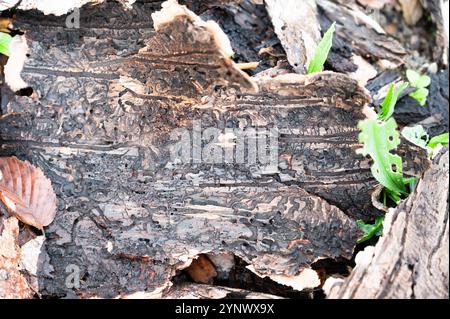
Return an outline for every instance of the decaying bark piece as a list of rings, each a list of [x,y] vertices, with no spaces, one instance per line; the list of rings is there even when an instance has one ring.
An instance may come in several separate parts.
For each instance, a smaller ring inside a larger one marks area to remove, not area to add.
[[[394,116],[398,124],[403,125],[414,125],[420,122],[421,125],[426,128],[428,132],[432,137],[449,131],[449,72],[447,68],[431,75],[431,83],[429,89],[429,94],[426,105],[422,106],[413,98],[408,96],[409,92],[414,90],[413,88],[405,90],[400,96],[395,108]],[[398,83],[404,81],[403,76],[399,71],[384,71],[378,77],[371,81],[367,87],[371,92],[377,106],[382,102],[391,83],[395,82]]]
[[[247,70],[248,73],[253,75],[269,68],[275,67],[279,61],[286,62],[286,55],[275,32],[264,4],[253,0],[211,0],[207,1],[183,0],[179,2],[185,4],[203,19],[216,21],[227,35],[232,45],[234,53],[233,60],[240,63],[257,62],[259,63],[257,68],[253,70]]]
[[[39,10],[45,14],[62,15],[67,13],[88,3],[95,4],[101,3],[107,0],[66,0],[57,4],[44,0],[22,0],[18,8],[22,10],[30,10],[35,9]],[[3,0],[0,4],[0,11],[10,8],[16,5],[18,1],[14,0]],[[121,4],[125,7],[131,6],[136,0],[114,0]]]
[[[134,293],[121,295],[116,297],[118,299],[283,299],[283,298],[275,295],[263,293],[254,292],[246,290],[220,286],[216,285],[210,285],[190,283],[184,283],[180,284],[177,284],[169,289],[162,290],[154,292],[139,291]]]
[[[21,272],[19,267],[21,258],[21,251],[16,242],[19,232],[18,220],[14,217],[6,218],[0,216],[0,295],[0,299],[30,298],[35,294],[29,286],[25,277]]]
[[[259,293],[233,288],[217,286],[212,286],[201,284],[197,284],[185,283],[187,284],[176,285],[170,289],[168,293],[163,293],[162,296],[163,299],[227,299],[231,298],[236,299],[284,299],[274,295],[262,293]]]
[[[320,31],[320,26],[317,17],[317,8],[315,0],[295,1],[297,0],[265,0],[267,10],[270,16],[276,33],[282,44],[286,52],[289,63],[297,73],[306,74],[307,64],[310,61],[321,38]]]
[[[358,68],[355,64],[351,62],[353,55],[357,55],[369,61],[377,61],[382,65],[388,64],[389,68],[395,68],[404,63],[403,58],[407,53],[400,43],[392,37],[386,34],[380,25],[374,20],[365,14],[350,2],[344,1],[338,5],[328,0],[317,0],[318,9],[319,15],[318,16],[322,30],[327,30],[333,21],[336,21],[336,30],[332,48],[327,61],[333,69],[342,72],[354,72]]]
[[[423,13],[423,9],[420,0],[399,0],[400,5],[403,12],[403,17],[408,25],[415,25],[422,17]]]
[[[448,205],[449,161],[449,151],[436,158],[434,166],[424,174],[415,191],[408,200],[387,215],[384,225],[384,234],[376,245],[374,250],[365,251],[361,262],[357,264],[351,275],[344,283],[340,282],[332,286],[327,298],[365,298],[369,299],[378,298],[449,298],[449,209]]]
[[[440,61],[444,66],[448,66],[449,50],[449,0],[421,0],[422,5],[429,11],[437,27],[436,42],[434,48],[434,58]]]
[[[359,234],[355,218],[371,219],[379,214],[370,204],[370,192],[376,184],[370,172],[370,161],[354,152],[358,148],[356,122],[364,118],[363,109],[370,99],[364,89],[346,75],[327,72],[306,76],[295,74],[269,79],[253,79],[241,73],[223,53],[212,30],[185,11],[158,25],[158,33],[154,30],[151,16],[159,7],[151,3],[136,3],[129,12],[111,2],[80,8],[80,29],[65,29],[65,17],[45,17],[35,12],[24,13],[18,20],[30,40],[31,55],[22,75],[36,90],[36,96],[2,99],[3,114],[0,118],[1,156],[14,154],[41,167],[53,183],[58,202],[58,213],[54,222],[46,230],[46,246],[54,270],[52,279],[41,277],[40,292],[47,296],[115,297],[141,291],[159,292],[168,287],[176,272],[187,267],[196,256],[205,253],[230,253],[243,259],[258,274],[301,285],[298,276],[319,258],[350,257]],[[423,167],[420,156],[414,156],[404,171],[420,172]]]

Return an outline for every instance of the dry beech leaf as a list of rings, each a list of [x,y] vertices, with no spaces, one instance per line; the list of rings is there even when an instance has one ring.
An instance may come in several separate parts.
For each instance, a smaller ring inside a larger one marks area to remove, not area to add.
[[[27,161],[22,161],[14,157],[0,157],[0,199],[12,214],[25,223],[40,229],[50,224],[54,219],[56,212],[56,198],[50,180],[46,178],[40,169],[33,166]]]
[[[204,255],[199,255],[198,258],[194,259],[191,264],[186,270],[188,274],[195,282],[200,283],[205,283],[203,284],[211,283],[213,279],[217,276],[217,273],[214,266],[208,258]]]

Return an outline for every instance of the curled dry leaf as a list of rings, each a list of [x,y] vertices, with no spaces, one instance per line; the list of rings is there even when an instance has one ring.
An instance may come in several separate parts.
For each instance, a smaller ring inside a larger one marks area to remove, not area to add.
[[[22,161],[14,157],[2,157],[0,160],[0,199],[12,214],[25,223],[40,229],[50,224],[54,219],[56,212],[56,198],[50,180],[44,176],[43,172],[26,161]]]

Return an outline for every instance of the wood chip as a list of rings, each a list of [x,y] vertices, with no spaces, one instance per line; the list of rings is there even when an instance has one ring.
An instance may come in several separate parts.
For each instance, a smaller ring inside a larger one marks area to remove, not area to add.
[[[21,259],[21,251],[16,242],[19,232],[18,220],[14,217],[6,218],[0,216],[0,225],[3,225],[3,229],[0,233],[0,299],[17,299],[31,298],[34,293],[28,284],[19,267]]]

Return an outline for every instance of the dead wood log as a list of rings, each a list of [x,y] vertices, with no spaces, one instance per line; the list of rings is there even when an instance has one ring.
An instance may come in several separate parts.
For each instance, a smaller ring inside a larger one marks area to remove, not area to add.
[[[411,197],[397,208],[388,213],[384,225],[384,234],[374,248],[370,246],[363,252],[363,256],[357,256],[360,260],[348,279],[331,286],[328,298],[435,298],[449,298],[449,292],[449,209],[448,205],[449,161],[449,151],[440,154],[434,163],[433,167],[426,172]]]
[[[369,99],[368,94],[347,76],[328,72],[310,76],[292,75],[271,79],[252,79],[238,70],[226,55],[226,41],[215,26],[203,22],[183,8],[174,8],[175,15],[159,15],[155,31],[151,14],[161,6],[152,2],[136,3],[130,11],[109,1],[100,5],[83,7],[80,13],[80,29],[66,29],[64,17],[45,17],[32,11],[24,13],[17,24],[25,30],[30,40],[31,55],[22,74],[37,92],[31,97],[2,97],[3,113],[0,119],[0,154],[25,158],[42,169],[52,181],[58,201],[58,212],[55,220],[46,231],[48,238],[46,245],[54,271],[51,276],[40,277],[40,291],[43,295],[64,297],[89,296],[113,297],[137,291],[157,292],[169,286],[171,277],[180,269],[187,267],[195,256],[202,253],[231,253],[243,259],[261,276],[273,276],[283,282],[295,281],[318,258],[350,257],[359,234],[353,219],[362,218],[368,220],[379,214],[370,204],[370,190],[377,184],[371,175],[369,161],[353,152],[358,148],[356,122],[364,117],[362,109]],[[414,157],[405,170],[416,174],[424,165],[420,157]],[[245,152],[235,151],[242,146]]]
[[[336,28],[335,37],[331,51],[327,61],[334,70],[347,73],[356,71],[359,67],[352,60],[354,55],[359,56],[368,61],[374,61],[379,63],[381,69],[390,68],[395,68],[404,63],[403,59],[407,52],[397,40],[387,34],[377,22],[368,16],[355,6],[353,2],[344,1],[339,5],[328,0],[317,0],[318,16],[322,30],[327,30],[333,21],[336,21]]]
[[[354,217],[372,218],[374,214],[368,205],[370,195],[364,196],[375,184],[370,172],[368,160],[353,153],[358,148],[356,122],[365,117],[362,110],[369,98],[362,88],[344,75],[325,73],[308,78],[289,76],[269,81],[263,80],[254,81],[232,66],[232,62],[228,60],[217,51],[210,51],[214,37],[210,36],[189,47],[189,39],[181,39],[183,33],[177,32],[184,22],[179,19],[168,30],[160,30],[157,35],[145,28],[139,30],[137,21],[127,23],[137,27],[136,31],[119,23],[121,32],[114,31],[118,26],[116,8],[108,3],[81,11],[81,16],[86,18],[80,22],[86,29],[69,31],[55,27],[55,22],[31,16],[23,16],[22,27],[28,30],[33,42],[30,46],[35,48],[24,70],[24,75],[41,97],[28,99],[20,98],[5,102],[2,137],[25,150],[31,144],[52,147],[66,146],[70,153],[72,148],[117,153],[128,151],[143,157],[149,168],[166,167],[170,161],[170,152],[176,141],[171,141],[169,133],[180,127],[192,132],[194,119],[200,121],[204,128],[255,130],[270,125],[278,129],[278,156],[281,162],[278,168],[268,163],[254,163],[253,167],[234,167],[234,173],[223,181],[232,178],[242,184],[253,183],[257,177],[261,182],[294,184],[327,199]],[[224,91],[206,97],[218,84],[253,89],[255,83],[262,87],[259,94]],[[216,177],[220,170],[209,164],[216,172],[206,169],[197,183],[217,185]],[[132,45],[127,48],[137,53],[126,52],[125,39],[136,39],[142,33],[148,46],[141,49]],[[94,23],[90,17],[95,14],[112,17],[110,22],[94,28]],[[136,7],[136,12],[143,12],[142,20],[151,19],[148,4],[143,4],[143,8]],[[115,40],[96,40],[98,32],[105,32],[109,37],[117,33]],[[163,38],[169,39],[168,33],[172,33],[173,42],[163,42]],[[24,123],[33,120],[37,127],[32,127]],[[187,168],[195,175],[198,169]],[[128,56],[117,58],[118,52]],[[72,37],[79,38],[75,43],[71,43]],[[94,59],[101,56],[101,63]],[[45,27],[43,20],[51,25]],[[49,38],[53,44],[48,48]]]
[[[317,17],[317,8],[315,0],[298,1],[292,0],[287,1],[277,0],[265,0],[266,7],[269,14],[276,33],[282,44],[286,52],[288,60],[291,65],[296,72],[302,74],[306,74],[307,64],[311,59],[320,40],[320,26]]]

